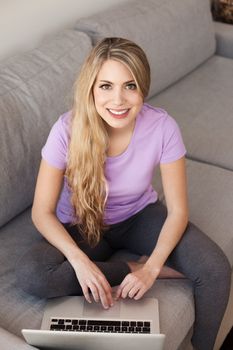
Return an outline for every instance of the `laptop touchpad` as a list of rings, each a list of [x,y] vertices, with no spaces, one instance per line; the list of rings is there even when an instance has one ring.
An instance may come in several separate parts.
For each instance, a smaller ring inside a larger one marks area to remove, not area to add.
[[[84,317],[93,318],[91,317],[98,318],[112,318],[119,317],[120,315],[120,302],[115,302],[114,306],[113,306],[106,310],[107,309],[104,309],[101,303],[94,302],[94,301],[90,304],[85,300],[84,299],[83,316]]]

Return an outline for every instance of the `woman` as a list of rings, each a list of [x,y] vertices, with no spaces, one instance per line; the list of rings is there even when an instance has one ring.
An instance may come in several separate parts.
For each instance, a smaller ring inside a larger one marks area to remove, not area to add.
[[[188,221],[188,211],[185,166],[185,149],[179,129],[175,121],[163,110],[144,103],[150,84],[150,68],[144,52],[135,43],[119,38],[105,38],[94,47],[83,66],[75,86],[73,110],[62,115],[54,125],[42,152],[42,159],[37,182],[32,212],[33,222],[44,238],[21,259],[18,270],[18,278],[23,289],[30,293],[47,298],[68,295],[84,295],[87,301],[91,302],[91,295],[96,302],[100,301],[105,308],[112,306],[116,299],[129,297],[138,300],[148,291],[158,277],[187,277],[193,282],[194,288],[196,316],[192,341],[197,349],[212,349],[228,298],[230,279],[230,269],[227,260],[219,248],[197,228]],[[166,203],[166,208],[158,201],[158,197],[151,184],[154,169],[158,164],[160,167]],[[107,261],[115,251],[123,248],[145,257],[137,262]],[[119,285],[114,299],[110,288]]]

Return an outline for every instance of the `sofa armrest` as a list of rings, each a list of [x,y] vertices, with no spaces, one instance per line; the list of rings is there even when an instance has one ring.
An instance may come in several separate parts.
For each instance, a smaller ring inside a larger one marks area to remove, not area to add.
[[[216,54],[222,56],[230,58],[233,58],[233,25],[219,22],[214,22],[216,41],[217,42],[216,49]]]
[[[38,349],[29,345],[22,339],[4,329],[0,327],[0,338],[1,350],[33,350]]]

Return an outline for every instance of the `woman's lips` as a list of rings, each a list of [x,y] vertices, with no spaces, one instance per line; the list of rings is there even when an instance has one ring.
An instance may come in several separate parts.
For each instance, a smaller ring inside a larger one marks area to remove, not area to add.
[[[107,109],[111,116],[113,116],[115,118],[120,119],[125,118],[128,114],[130,109],[117,109],[119,110],[111,109]]]

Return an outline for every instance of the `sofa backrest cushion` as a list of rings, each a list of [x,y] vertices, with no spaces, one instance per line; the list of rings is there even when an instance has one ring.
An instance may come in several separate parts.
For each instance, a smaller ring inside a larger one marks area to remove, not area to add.
[[[48,135],[51,126],[59,116],[67,110],[74,81],[84,59],[92,47],[90,38],[86,34],[71,30],[66,30],[47,43],[27,53],[15,56],[0,64],[0,148],[1,152],[0,169],[1,176],[0,181],[0,227],[8,221],[31,205],[33,197],[35,182],[41,155],[41,149]]]
[[[152,81],[150,93],[150,97],[156,94],[194,69],[215,53],[215,41],[214,28],[210,10],[210,4],[209,0],[142,0],[131,0],[92,16],[78,20],[75,26],[76,29],[85,31],[91,36],[94,44],[103,37],[118,36],[126,38],[134,41],[144,49],[148,57],[151,66],[152,76]]]

